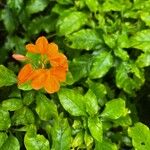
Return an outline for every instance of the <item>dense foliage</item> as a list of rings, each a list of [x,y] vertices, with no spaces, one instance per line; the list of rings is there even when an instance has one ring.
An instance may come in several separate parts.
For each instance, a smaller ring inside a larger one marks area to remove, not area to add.
[[[0,150],[7,150],[12,149],[17,150],[21,149],[34,150],[67,150],[71,149],[104,150],[132,149],[141,150],[149,150],[150,144],[150,131],[148,127],[150,124],[149,98],[150,84],[150,22],[150,0],[25,0],[1,0],[0,3],[0,91]],[[37,38],[42,35],[47,37],[50,42],[54,42],[59,46],[59,50],[67,56],[69,65],[66,82],[62,84],[59,92],[50,95],[43,90],[28,90],[28,87],[19,88],[17,85],[17,75],[23,64],[16,61],[11,57],[13,53],[22,54],[26,53],[25,45],[28,43],[34,43]]]

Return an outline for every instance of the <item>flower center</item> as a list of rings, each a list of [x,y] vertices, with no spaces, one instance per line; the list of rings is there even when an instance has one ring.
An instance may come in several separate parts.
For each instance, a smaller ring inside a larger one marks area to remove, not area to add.
[[[47,56],[45,55],[41,55],[41,65],[42,69],[47,69],[51,68],[51,65],[49,60]]]

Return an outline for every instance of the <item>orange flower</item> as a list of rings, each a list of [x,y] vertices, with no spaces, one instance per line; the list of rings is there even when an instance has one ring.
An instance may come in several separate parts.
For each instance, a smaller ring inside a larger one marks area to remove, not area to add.
[[[66,73],[68,69],[68,64],[66,56],[58,51],[58,47],[55,43],[51,43],[49,44],[47,40],[43,35],[36,40],[35,45],[33,44],[28,44],[27,43],[26,48],[28,52],[27,54],[39,54],[40,56],[40,58],[36,64],[37,66],[35,67],[32,63],[32,58],[30,58],[30,63],[26,64],[20,71],[18,75],[18,85],[25,84],[23,83],[29,82],[31,85],[33,89],[38,90],[42,88],[43,88],[49,93],[53,93],[58,91],[60,87],[60,82],[61,82],[65,81],[66,77]]]

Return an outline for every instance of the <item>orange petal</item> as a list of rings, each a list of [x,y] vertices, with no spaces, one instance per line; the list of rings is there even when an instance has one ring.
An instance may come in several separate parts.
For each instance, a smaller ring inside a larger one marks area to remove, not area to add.
[[[24,83],[24,82],[28,81],[30,76],[31,76],[33,72],[33,68],[32,68],[31,64],[26,64],[20,71],[18,75],[18,84]]]
[[[44,73],[46,73],[44,69],[40,69],[37,73],[36,71],[36,75],[33,79],[31,83],[32,88],[36,90],[37,90],[41,89],[44,85],[44,82],[46,78],[46,74]]]
[[[59,67],[54,67],[50,69],[52,75],[56,77],[60,82],[62,82],[66,80],[66,71],[63,67],[57,66]]]
[[[38,52],[35,45],[33,44],[27,44],[26,47],[27,51],[30,52],[34,53],[38,53]]]
[[[46,54],[46,53],[48,49],[48,40],[43,36],[39,37],[36,41],[36,46],[38,50],[38,52],[42,54]]]
[[[48,49],[47,53],[50,58],[51,58],[55,57],[58,53],[58,47],[55,43],[52,43],[48,44]]]
[[[21,61],[25,61],[27,59],[24,55],[18,54],[13,54],[12,57],[16,60]]]
[[[51,75],[50,71],[48,71],[47,74],[47,80],[45,81],[44,88],[47,92],[51,94],[52,93],[59,91],[60,87],[59,83],[56,77]]]

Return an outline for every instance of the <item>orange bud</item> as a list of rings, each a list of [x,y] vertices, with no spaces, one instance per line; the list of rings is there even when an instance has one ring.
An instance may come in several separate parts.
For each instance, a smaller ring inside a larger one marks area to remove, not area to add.
[[[19,54],[13,54],[12,57],[16,60],[21,61],[25,61],[27,59],[26,56]]]

